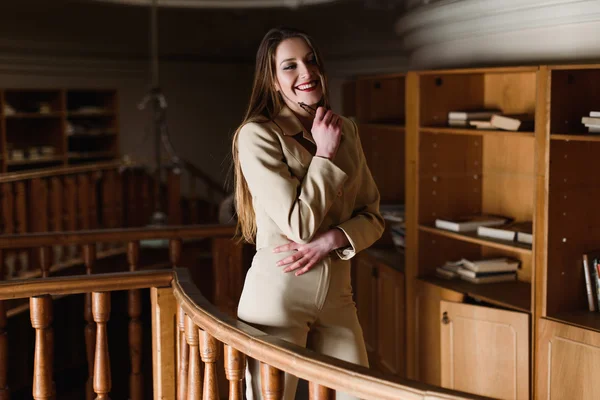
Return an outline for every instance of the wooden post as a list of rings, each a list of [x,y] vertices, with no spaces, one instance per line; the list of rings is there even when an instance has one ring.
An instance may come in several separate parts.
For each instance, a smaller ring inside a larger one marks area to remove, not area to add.
[[[187,400],[187,386],[189,362],[189,346],[187,345],[185,331],[185,322],[186,316],[180,305],[177,312],[177,321],[179,342],[178,363],[178,381],[177,400]]]
[[[50,210],[51,214],[50,223],[50,231],[59,232],[63,230],[63,213],[62,209],[63,205],[63,186],[60,178],[55,176],[55,177],[50,178]],[[53,263],[60,263],[63,259],[63,246],[57,245],[53,247]]]
[[[261,381],[261,388],[263,396],[265,400],[279,400],[283,399],[284,389],[284,372],[264,363],[260,363]]]
[[[50,274],[50,269],[52,261],[52,252],[50,247],[40,247],[38,257],[40,265],[41,273],[42,278],[47,278]],[[48,327],[46,330],[46,335],[48,355],[48,359],[49,373],[52,378],[53,374],[54,348],[54,337],[52,328]],[[55,396],[55,386],[52,382],[53,393]]]
[[[242,353],[231,346],[225,345],[224,357],[226,378],[229,382],[229,400],[243,400],[243,381],[246,365],[246,356]]]
[[[171,287],[163,288],[151,288],[152,316],[152,345],[153,355],[152,359],[153,371],[153,375],[154,399],[174,400],[176,395],[175,373],[176,357],[175,347],[176,327],[175,323],[177,304]]]
[[[65,228],[70,231],[75,231],[78,229],[77,212],[77,190],[74,176],[67,176],[64,180],[65,196],[64,200],[66,218],[65,216],[66,225]],[[68,248],[68,258],[75,258],[77,254],[77,247],[71,244]]]
[[[244,275],[243,260],[243,245],[236,242],[229,238],[214,238],[212,242],[213,266],[213,270],[215,286],[214,291],[214,303],[221,311],[233,316],[235,316],[238,302],[242,292]]]
[[[186,339],[190,349],[188,379],[188,399],[192,400],[201,399],[202,393],[202,387],[199,352],[199,332],[197,328],[190,317],[186,315],[185,325]]]
[[[171,266],[174,268],[178,267],[181,259],[182,249],[182,240],[180,239],[171,239],[169,242],[169,251]]]
[[[199,341],[201,358],[204,363],[204,369],[203,400],[218,400],[219,398],[216,364],[219,354],[219,347],[220,343],[213,337],[203,330],[199,330]]]
[[[85,293],[84,317],[86,321],[86,325],[84,330],[86,347],[86,353],[88,364],[88,379],[86,387],[86,400],[94,400],[93,382],[96,334],[96,324],[94,321],[92,310],[92,293]],[[96,249],[94,244],[83,245],[83,251],[84,261],[86,268],[86,274],[91,276],[96,257]]]
[[[48,357],[48,353],[46,333],[52,321],[52,300],[50,296],[45,295],[43,296],[37,296],[30,298],[30,313],[32,326],[36,331],[36,335],[33,378],[33,388],[32,392],[34,400],[48,400],[52,398],[53,393],[52,378],[51,374],[52,370]]]
[[[4,301],[0,301],[0,400],[8,400],[10,397],[10,392],[8,386],[8,381],[7,377],[8,373],[8,339],[6,327],[7,325],[7,316]],[[2,250],[0,250],[0,280],[4,281],[4,254]]]
[[[129,325],[129,339],[131,366],[130,379],[130,400],[141,400],[143,397],[143,378],[141,369],[142,363],[142,323],[140,319],[141,313],[141,291],[138,289],[128,291],[128,308],[130,320]],[[128,242],[128,258],[129,268],[132,272],[138,270],[139,258],[139,242]]]
[[[167,190],[167,194],[168,202],[167,206],[168,212],[169,224],[174,225],[180,225],[182,222],[181,197],[181,173],[179,169],[171,168],[168,173]]]
[[[92,308],[94,320],[97,324],[97,329],[95,353],[93,386],[94,390],[97,395],[96,400],[110,400],[109,395],[111,388],[111,382],[110,361],[108,345],[107,330],[107,324],[110,314],[110,292],[92,292]]]
[[[321,385],[316,384],[312,382],[309,382],[309,400],[335,400],[335,391],[331,389]]]

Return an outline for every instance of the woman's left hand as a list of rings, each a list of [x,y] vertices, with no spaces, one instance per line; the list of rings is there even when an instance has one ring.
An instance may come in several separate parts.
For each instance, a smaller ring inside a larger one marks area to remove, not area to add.
[[[327,232],[315,235],[311,242],[304,244],[299,244],[292,241],[288,244],[277,247],[272,251],[276,253],[296,250],[295,253],[277,262],[277,266],[287,265],[283,272],[296,271],[294,275],[298,276],[307,272],[328,255],[334,249],[347,246],[349,243],[345,234],[340,229],[332,229]]]

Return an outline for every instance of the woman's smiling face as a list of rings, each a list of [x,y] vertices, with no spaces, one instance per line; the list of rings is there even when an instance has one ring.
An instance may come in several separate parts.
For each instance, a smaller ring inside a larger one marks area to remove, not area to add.
[[[286,105],[298,114],[308,116],[310,115],[304,109],[300,107],[298,103],[304,103],[316,108],[315,106],[321,99],[323,95],[323,90],[321,80],[321,75],[316,56],[313,51],[303,38],[291,38],[282,41],[277,48],[275,54],[275,64],[276,78],[275,87],[282,95]]]

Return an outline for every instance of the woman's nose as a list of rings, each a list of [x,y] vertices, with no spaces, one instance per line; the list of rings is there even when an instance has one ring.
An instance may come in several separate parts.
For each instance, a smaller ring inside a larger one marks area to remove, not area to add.
[[[300,71],[299,71],[301,79],[302,78],[309,77],[311,74],[311,72],[309,68],[306,64],[302,63],[300,67]]]

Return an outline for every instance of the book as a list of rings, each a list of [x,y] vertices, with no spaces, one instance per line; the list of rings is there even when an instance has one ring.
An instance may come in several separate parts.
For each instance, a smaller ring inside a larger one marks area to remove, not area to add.
[[[586,287],[586,291],[589,311],[596,311],[594,291],[595,284],[592,280],[592,274],[591,267],[590,263],[586,254],[583,254],[583,260],[582,264],[584,271],[584,276]]]
[[[517,274],[513,271],[509,271],[487,272],[476,272],[468,269],[462,268],[457,271],[457,273],[462,277],[479,278],[497,276],[512,275]]]
[[[492,123],[488,120],[473,120],[469,121],[470,125],[475,127],[478,129],[487,129],[491,130],[496,128],[491,124]]]
[[[586,281],[586,294],[588,290],[586,271],[589,275],[590,282],[589,289],[591,292],[591,305],[588,293],[588,308],[592,311],[600,311],[600,250],[597,250],[585,253],[583,255],[584,276]],[[594,310],[591,310],[593,306]]]
[[[494,283],[512,281],[516,281],[517,277],[518,276],[514,273],[510,274],[505,274],[489,276],[478,277],[474,278],[467,276],[459,276],[464,280],[476,284],[490,283]]]
[[[448,120],[463,120],[490,119],[493,115],[497,114],[501,114],[501,110],[495,109],[483,109],[479,110],[474,110],[450,111],[448,114]]]
[[[505,224],[511,220],[505,217],[485,214],[481,214],[479,215],[475,215],[452,218],[439,218],[435,220],[435,225],[437,228],[444,229],[456,232],[465,232],[476,231],[479,226],[496,226]]]
[[[468,127],[469,124],[467,120],[463,120],[449,119],[448,121],[448,125],[451,127]]]
[[[519,222],[513,222],[505,225],[497,226],[481,226],[477,228],[477,232],[478,236],[509,241],[518,241],[518,242],[531,244],[533,239],[532,234],[532,221],[521,221]]]
[[[519,268],[520,264],[519,260],[508,257],[497,257],[495,258],[491,258],[472,261],[465,259],[461,260],[461,265],[465,268],[475,272],[481,273],[502,272],[515,271]]]
[[[520,127],[533,127],[533,116],[525,114],[513,115],[502,115],[498,114],[492,116],[490,120],[491,125],[496,128],[505,130],[514,131],[518,131]]]

